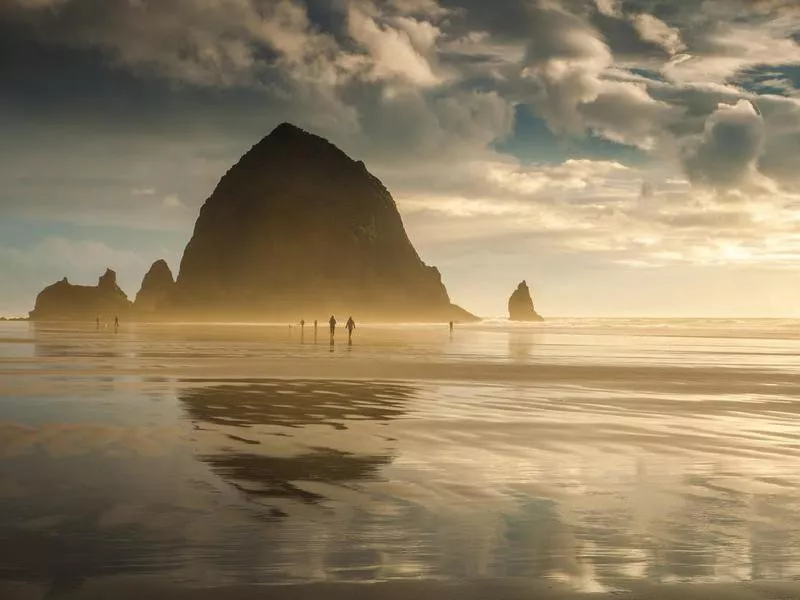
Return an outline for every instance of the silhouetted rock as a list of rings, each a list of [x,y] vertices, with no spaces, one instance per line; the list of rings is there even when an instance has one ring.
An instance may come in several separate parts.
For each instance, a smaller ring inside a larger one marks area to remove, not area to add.
[[[153,313],[160,307],[166,304],[174,288],[175,283],[171,270],[166,262],[162,259],[153,263],[143,280],[140,290],[137,295],[134,304],[137,313],[142,314]]]
[[[472,315],[451,303],[438,270],[424,264],[408,239],[393,198],[380,181],[369,173],[362,162],[353,160],[326,140],[284,122],[251,149],[226,173],[202,208],[180,266],[172,309],[174,315],[208,318],[294,319],[310,315],[352,314],[361,319],[442,321],[475,319]]]
[[[99,279],[97,286],[71,285],[66,277],[60,281],[47,287],[37,296],[34,310],[30,312],[30,319],[35,320],[95,320],[98,316],[106,320],[111,320],[116,316],[126,315],[131,307],[131,303],[116,282],[116,273],[110,268]]]
[[[509,319],[515,321],[541,321],[544,319],[535,311],[528,284],[523,280],[509,298],[508,305]]]

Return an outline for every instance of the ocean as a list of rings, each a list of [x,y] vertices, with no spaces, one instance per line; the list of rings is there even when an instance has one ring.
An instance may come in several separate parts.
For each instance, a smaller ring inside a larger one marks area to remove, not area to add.
[[[312,326],[237,324],[122,324],[120,328],[19,322],[0,324],[0,597],[102,598],[97,586],[142,583],[196,591],[276,584],[332,598],[331,585],[415,586],[413,597],[445,597],[437,585],[512,585],[520,597],[562,598],[561,594],[631,594],[638,590],[726,589],[753,591],[752,585],[794,582],[800,574],[800,320],[555,319],[537,324],[513,324],[500,320],[457,326],[451,338],[447,325],[358,325],[350,346],[341,328],[331,344],[322,316],[316,341]]]

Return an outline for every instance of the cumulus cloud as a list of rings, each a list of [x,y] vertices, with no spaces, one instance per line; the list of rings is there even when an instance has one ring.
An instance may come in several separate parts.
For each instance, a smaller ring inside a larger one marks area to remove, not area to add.
[[[407,17],[396,20],[397,27],[376,22],[372,14],[366,11],[363,5],[352,4],[348,13],[349,32],[354,41],[367,51],[369,59],[368,77],[376,80],[399,78],[420,86],[430,86],[439,83],[440,79],[436,74],[428,57],[439,34],[438,28],[428,23]]]
[[[532,79],[538,87],[534,95],[534,100],[540,113],[546,118],[553,129],[567,133],[581,133],[585,127],[579,112],[580,107],[596,99],[600,91],[599,75],[612,64],[613,58],[608,47],[585,21],[554,3],[543,2],[531,8],[530,21],[531,25],[530,38],[525,59],[524,76]]]
[[[449,13],[449,11],[441,6],[437,0],[391,0],[390,3],[400,14],[405,14],[424,15],[434,17],[440,17]]]
[[[681,108],[653,98],[649,93],[646,86],[638,83],[610,81],[606,80],[601,83],[601,90],[593,101],[580,107],[580,112],[587,127],[609,140],[646,149],[652,149],[671,124],[679,120],[684,112]]]
[[[673,55],[686,49],[686,47],[682,40],[679,29],[669,26],[659,19],[647,13],[641,13],[632,17],[632,23],[640,35],[643,40],[655,43],[662,47],[671,55]]]
[[[758,175],[757,164],[764,146],[764,128],[763,119],[750,101],[742,100],[734,105],[721,104],[715,112],[707,118],[703,134],[690,139],[682,154],[683,163],[690,180],[717,187],[732,187],[749,183]]]
[[[621,16],[621,9],[619,0],[594,0],[597,10],[602,14],[606,16],[616,17]]]
[[[796,190],[800,187],[800,100],[793,98],[773,97],[759,98],[758,103],[764,123],[764,149],[759,161],[759,170],[765,175],[771,178],[787,189]]]

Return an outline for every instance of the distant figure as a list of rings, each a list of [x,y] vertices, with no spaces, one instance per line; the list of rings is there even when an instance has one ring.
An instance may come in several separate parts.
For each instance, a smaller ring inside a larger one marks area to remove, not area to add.
[[[337,322],[335,318],[336,317],[332,315],[329,320],[330,334],[332,340],[335,334],[335,329]]]
[[[305,322],[302,318],[300,322],[301,334],[301,343],[303,343],[304,339],[304,330]]]
[[[119,320],[118,316],[115,316],[114,323],[114,328],[117,329],[119,328]]]
[[[100,319],[99,314],[96,318],[96,329],[99,330],[100,328]]]
[[[454,329],[454,323],[451,319],[451,321],[449,321],[449,331],[452,336]]]
[[[315,318],[314,323],[314,339],[315,345],[317,341],[318,323],[318,322]]]
[[[355,322],[352,317],[353,316],[350,316],[346,324],[346,328],[348,332],[348,343],[352,345],[352,333],[356,326]]]

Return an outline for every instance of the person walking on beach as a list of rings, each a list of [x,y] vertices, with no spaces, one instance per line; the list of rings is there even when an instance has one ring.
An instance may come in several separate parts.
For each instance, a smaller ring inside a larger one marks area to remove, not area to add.
[[[300,321],[301,335],[301,343],[305,342],[304,341],[304,329],[305,323],[304,319],[301,319]]]
[[[330,334],[331,339],[333,339],[335,334],[335,329],[337,322],[334,315],[332,315],[329,320]]]
[[[348,332],[348,344],[352,345],[352,333],[356,326],[355,322],[352,317],[353,316],[350,316],[346,324],[346,328]]]
[[[119,317],[117,316],[115,316],[114,323],[114,327],[116,331],[119,327]]]
[[[316,318],[314,321],[314,341],[316,344],[317,340],[318,326],[318,322]]]
[[[100,319],[99,314],[96,318],[96,328],[99,332],[100,328]]]
[[[452,336],[454,329],[454,323],[451,319],[451,321],[449,321],[449,331],[451,335]]]

